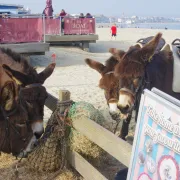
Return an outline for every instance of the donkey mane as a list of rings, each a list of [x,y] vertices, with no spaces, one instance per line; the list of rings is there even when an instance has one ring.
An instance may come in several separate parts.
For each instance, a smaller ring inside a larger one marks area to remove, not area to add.
[[[105,74],[106,73],[112,71],[114,71],[115,66],[119,63],[118,62],[115,57],[111,56],[108,60],[105,61],[105,65],[106,67],[103,73]]]
[[[23,66],[23,73],[30,75],[34,75],[37,74],[36,69],[29,64],[27,60],[27,58],[20,54],[15,52],[8,48],[0,48],[0,51],[10,57],[11,57],[12,60],[18,63]]]

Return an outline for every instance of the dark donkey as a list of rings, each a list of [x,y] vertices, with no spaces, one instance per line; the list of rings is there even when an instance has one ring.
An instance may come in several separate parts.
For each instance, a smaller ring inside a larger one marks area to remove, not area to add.
[[[115,74],[117,78],[118,76],[120,89],[119,92],[119,96],[118,107],[121,111],[121,113],[126,114],[131,113],[135,108],[136,112],[136,116],[135,120],[137,121],[137,117],[139,106],[140,101],[140,97],[144,89],[148,89],[150,90],[154,87],[180,100],[180,93],[176,93],[172,91],[173,75],[173,64],[174,60],[172,51],[170,50],[170,46],[166,45],[161,51],[155,53],[157,47],[161,39],[162,35],[161,33],[158,33],[151,41],[142,47],[137,45],[132,47],[119,59],[119,63],[115,68]]]
[[[44,131],[43,126],[43,118],[45,99],[47,98],[47,94],[46,90],[42,85],[47,78],[51,75],[55,67],[55,63],[50,64],[45,70],[38,74],[34,68],[28,64],[27,60],[22,56],[8,49],[0,49],[0,151],[8,153],[12,153],[14,155],[21,155],[26,154],[32,150],[32,146],[37,139],[42,135]]]

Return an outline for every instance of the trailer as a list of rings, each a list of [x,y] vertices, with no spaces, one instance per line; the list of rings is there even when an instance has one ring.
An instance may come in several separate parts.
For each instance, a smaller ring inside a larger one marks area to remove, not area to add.
[[[94,43],[98,40],[98,36],[95,30],[95,18],[74,18],[68,17],[64,18],[64,29],[62,29],[62,23],[61,18],[57,17],[46,17],[42,15],[23,15],[17,14],[19,15],[7,15],[6,18],[0,18],[0,47],[12,48],[14,50],[19,53],[28,54],[45,54],[46,51],[49,51],[50,44],[56,44],[60,45],[69,44],[77,44],[81,46],[83,50],[89,51],[89,43]]]

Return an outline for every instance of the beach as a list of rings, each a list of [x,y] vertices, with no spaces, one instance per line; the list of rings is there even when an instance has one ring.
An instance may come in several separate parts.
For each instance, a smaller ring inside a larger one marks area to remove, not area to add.
[[[86,101],[93,104],[97,108],[105,113],[108,117],[108,121],[110,118],[107,114],[108,109],[104,95],[103,90],[98,87],[98,82],[101,76],[98,72],[92,69],[85,64],[84,59],[89,58],[103,63],[110,57],[109,48],[116,48],[124,50],[127,50],[131,45],[135,44],[138,39],[143,38],[154,35],[159,32],[163,32],[163,37],[167,43],[171,43],[176,38],[180,37],[180,31],[174,30],[165,30],[157,31],[159,30],[137,29],[118,29],[118,34],[116,40],[110,40],[110,32],[108,28],[97,28],[96,32],[99,36],[99,40],[95,43],[90,44],[90,52],[83,52],[80,48],[72,47],[51,47],[50,51],[44,56],[31,56],[31,62],[35,67],[36,65],[39,72],[44,69],[42,68],[48,65],[51,61],[51,54],[56,53],[57,57],[56,62],[57,64],[55,70],[52,75],[48,78],[44,84],[48,92],[52,94],[58,98],[59,89],[66,89],[70,91],[72,100],[77,101]],[[45,112],[45,119],[49,119],[48,118],[47,109]]]
[[[132,45],[135,44],[138,39],[156,35],[157,32],[162,32],[165,39],[167,43],[171,43],[175,39],[180,37],[180,31],[176,30],[165,30],[143,29],[118,29],[117,39],[110,41],[110,28],[97,28],[96,32],[99,36],[99,40],[95,43],[90,44],[90,52],[86,52],[77,47],[66,47],[52,46],[49,52],[42,56],[31,56],[30,59],[31,64],[36,67],[38,72],[41,72],[46,66],[52,62],[51,56],[54,52],[57,56],[56,61],[56,67],[52,75],[45,81],[44,85],[49,93],[58,98],[59,96],[59,90],[62,89],[69,90],[71,94],[71,99],[76,102],[85,101],[92,104],[96,108],[101,111],[104,116],[106,120],[106,129],[112,130],[114,126],[115,122],[111,118],[109,114],[108,107],[104,95],[104,91],[98,87],[98,83],[101,76],[98,72],[92,69],[86,65],[84,59],[89,58],[96,60],[103,63],[110,57],[109,48],[116,48],[126,50]],[[107,179],[113,179],[114,174],[123,166],[117,163],[114,159],[102,168],[103,173],[109,178]],[[44,113],[44,121],[47,122],[52,112],[47,108],[45,106]],[[134,131],[135,125],[134,118],[131,122],[130,131]],[[1,164],[0,168],[6,168],[8,174],[7,161],[5,165]],[[121,123],[119,126],[117,136],[119,132],[121,127]],[[3,171],[4,176],[5,178],[6,171]],[[0,161],[2,161],[1,156],[0,157]]]
[[[174,30],[156,29],[149,29],[131,28],[118,28],[117,37],[116,41],[123,41],[131,43],[135,43],[138,39],[145,38],[150,36],[154,36],[155,34],[159,32],[163,33],[163,37],[166,41],[166,42],[171,44],[174,39],[179,38],[180,38],[180,30]],[[110,28],[98,28],[97,27],[96,32],[99,36],[99,40],[102,41],[109,41],[110,39]]]

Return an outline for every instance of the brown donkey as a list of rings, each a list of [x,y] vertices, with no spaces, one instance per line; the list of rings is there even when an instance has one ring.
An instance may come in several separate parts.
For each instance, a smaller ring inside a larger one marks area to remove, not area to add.
[[[45,70],[38,74],[34,68],[28,64],[27,60],[22,56],[8,49],[0,49],[0,151],[8,153],[12,153],[14,155],[25,155],[31,151],[33,145],[37,138],[41,136],[44,131],[43,126],[43,115],[45,100],[47,98],[47,94],[46,90],[42,85],[47,78],[51,75],[55,67],[55,63],[50,64]]]
[[[120,114],[120,111],[118,110],[118,106],[117,106],[119,98],[119,81],[118,77],[115,76],[114,71],[118,63],[118,60],[123,56],[125,52],[120,50],[117,50],[113,48],[112,48],[109,50],[112,55],[105,63],[105,65],[102,64],[102,63],[89,59],[85,59],[85,61],[90,67],[94,69],[101,74],[101,78],[99,81],[99,87],[104,90],[105,97],[108,105],[109,107],[109,111],[111,115],[114,120],[118,120],[119,118],[123,120],[124,118],[124,120],[120,136],[121,138],[125,139],[125,136],[123,130],[128,128],[127,124],[129,124],[131,118],[131,114],[125,115]]]
[[[151,41],[142,47],[139,45],[131,46],[127,52],[122,51],[114,49],[109,49],[112,54],[113,61],[116,62],[113,67],[111,61],[107,60],[110,64],[107,63],[104,65],[98,62],[86,58],[86,63],[92,68],[96,70],[101,73],[102,77],[99,82],[100,88],[105,89],[105,94],[109,94],[106,98],[109,105],[111,114],[116,114],[118,113],[117,109],[120,110],[121,114],[124,114],[123,124],[120,137],[124,139],[128,133],[129,124],[131,119],[132,110],[136,110],[136,115],[135,120],[137,120],[137,114],[139,107],[139,103],[141,94],[145,88],[150,89],[153,87],[155,87],[176,98],[180,100],[180,94],[172,92],[173,70],[173,56],[171,51],[169,45],[168,45],[161,51],[155,53],[157,47],[162,35],[161,33],[158,33]],[[111,69],[106,71],[110,65]]]

